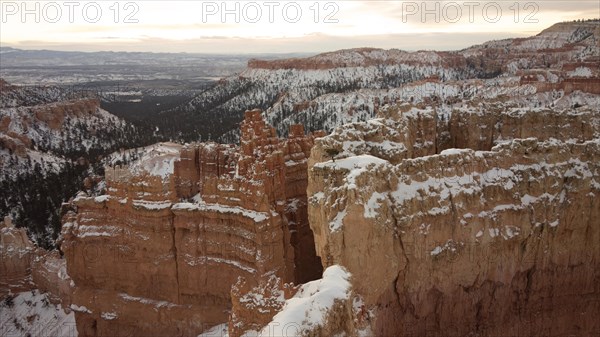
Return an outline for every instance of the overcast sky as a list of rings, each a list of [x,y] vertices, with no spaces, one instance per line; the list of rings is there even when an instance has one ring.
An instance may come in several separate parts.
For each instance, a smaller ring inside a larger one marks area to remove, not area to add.
[[[282,1],[90,1],[26,1],[0,1],[0,45],[28,49],[43,49],[94,51],[102,50],[127,51],[228,53],[319,52],[358,47],[400,48],[409,50],[428,49],[447,50],[458,49],[493,39],[534,35],[557,22],[600,17],[600,4],[599,0],[583,1],[399,1],[395,0],[343,1],[312,0]]]

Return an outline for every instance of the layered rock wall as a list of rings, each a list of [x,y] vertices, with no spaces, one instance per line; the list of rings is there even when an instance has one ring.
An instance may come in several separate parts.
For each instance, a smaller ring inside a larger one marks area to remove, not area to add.
[[[9,293],[32,289],[31,276],[31,264],[32,260],[35,255],[35,247],[28,237],[25,228],[15,228],[10,217],[6,217],[0,223],[0,296],[3,297]]]
[[[305,136],[302,128],[293,128],[288,139],[278,139],[275,130],[263,121],[260,110],[247,111],[242,127],[241,148],[210,143],[185,145],[159,144],[146,151],[140,161],[125,168],[118,167],[106,169],[107,194],[99,197],[78,196],[72,204],[73,209],[64,219],[62,248],[66,256],[68,273],[76,286],[72,300],[80,336],[107,336],[119,331],[133,331],[134,336],[148,334],[194,336],[211,326],[227,321],[232,308],[231,287],[243,276],[250,288],[256,287],[274,277],[284,283],[317,278],[322,271],[314,250],[314,241],[307,221],[306,202],[306,176],[307,160],[315,135]],[[242,304],[233,307],[232,317],[245,310]],[[303,261],[318,262],[309,266]]]
[[[600,329],[595,317],[600,313],[600,250],[597,243],[600,239],[600,206],[596,197],[600,191],[600,146],[598,134],[598,112],[594,110],[553,112],[530,111],[517,115],[510,109],[478,114],[454,111],[450,123],[450,146],[471,147],[482,151],[449,149],[424,156],[410,155],[411,143],[420,137],[408,136],[415,131],[401,128],[417,115],[416,110],[399,107],[382,113],[383,119],[344,127],[317,142],[311,156],[309,175],[309,221],[314,232],[317,252],[324,266],[343,265],[353,276],[352,285],[375,315],[371,325],[375,335],[418,336],[432,334],[455,336],[474,335],[591,335]],[[327,151],[330,147],[341,150],[335,161],[328,160]],[[400,156],[380,156],[377,150],[383,146]],[[391,135],[375,141],[367,136],[383,132]],[[395,144],[400,137],[389,129],[402,133],[410,140]]]
[[[66,271],[66,262],[60,255],[58,251],[49,252],[36,246],[29,238],[24,228],[14,228],[10,217],[6,217],[0,224],[0,299],[4,299],[7,295],[13,296],[17,293],[36,289],[48,294],[50,301],[56,304],[60,304],[67,309],[71,303],[72,285],[71,280]]]

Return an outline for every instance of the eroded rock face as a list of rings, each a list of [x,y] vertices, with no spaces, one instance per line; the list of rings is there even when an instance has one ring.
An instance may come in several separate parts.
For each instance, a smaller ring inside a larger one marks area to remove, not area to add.
[[[239,278],[237,283],[233,286],[231,291],[232,305],[232,314],[229,321],[229,331],[231,335],[240,336],[249,331],[259,331],[270,322],[275,315],[283,308],[286,299],[289,299],[296,289],[282,282],[282,279],[273,275],[261,279],[256,286],[252,287],[255,282],[249,282],[244,278]]]
[[[31,262],[35,254],[35,247],[28,237],[25,228],[15,228],[10,218],[6,217],[3,221],[0,221],[0,296],[4,296],[10,292],[15,292],[32,289],[31,276]]]
[[[285,301],[281,305],[281,311],[275,315],[271,321],[263,325],[262,329],[249,334],[262,337],[281,336],[346,336],[350,335],[367,336],[373,336],[369,326],[370,314],[366,309],[361,298],[354,290],[351,283],[352,275],[344,268],[335,264],[325,270],[321,279],[308,282],[294,289],[294,295],[289,297],[285,292]],[[251,298],[250,302],[256,302],[256,293],[248,292]],[[262,301],[262,296],[257,297]]]
[[[24,228],[15,228],[10,217],[6,217],[0,223],[0,297],[10,294],[37,289],[43,293],[47,293],[51,302],[57,304],[61,303],[63,307],[67,308],[71,305],[70,298],[73,290],[71,280],[66,271],[66,262],[60,255],[58,251],[49,252],[36,246],[29,238]]]
[[[71,304],[71,296],[74,284],[68,274],[66,268],[66,260],[56,251],[49,252],[42,249],[38,249],[31,265],[33,283],[40,292],[49,294],[49,299],[56,304],[60,303],[63,308],[69,308]]]
[[[80,336],[111,336],[118,331],[127,331],[137,335],[170,335],[195,336],[207,328],[228,320],[230,309],[234,318],[240,306],[232,305],[231,288],[242,276],[248,289],[259,287],[273,277],[283,283],[317,278],[321,273],[306,210],[306,180],[307,160],[315,135],[305,136],[302,128],[293,128],[289,139],[278,139],[273,128],[265,123],[259,110],[248,111],[241,127],[241,148],[210,143],[185,145],[159,144],[147,149],[140,160],[127,167],[106,168],[107,194],[99,197],[77,196],[72,205],[73,209],[64,219],[62,248],[66,256],[68,272],[76,285],[72,300]],[[233,303],[240,303],[240,299],[233,299]]]
[[[534,109],[519,114],[508,108],[474,114],[467,109],[453,112],[448,128],[439,128],[437,132],[412,129],[413,120],[435,119],[430,108],[404,106],[381,112],[382,119],[341,127],[330,136],[318,140],[312,152],[309,173],[309,221],[314,232],[317,252],[325,267],[340,264],[352,274],[352,286],[375,316],[371,326],[375,335],[418,336],[430,334],[456,335],[588,335],[600,329],[596,318],[600,312],[599,264],[600,204],[596,197],[600,191],[600,148],[597,110],[550,112]],[[427,143],[440,144],[441,132],[450,130],[440,148],[411,145]],[[332,162],[327,150],[333,148],[340,152]],[[474,148],[465,150],[445,149],[458,146]],[[380,148],[388,148],[382,156]]]

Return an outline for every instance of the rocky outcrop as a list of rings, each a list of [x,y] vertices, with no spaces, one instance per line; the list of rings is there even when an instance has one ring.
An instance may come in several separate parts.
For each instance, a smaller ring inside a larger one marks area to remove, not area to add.
[[[116,330],[134,331],[134,335],[152,334],[194,336],[211,326],[227,321],[230,309],[232,318],[244,315],[242,307],[232,303],[231,288],[242,276],[248,289],[260,288],[274,277],[280,284],[317,278],[321,272],[314,249],[314,241],[307,221],[306,202],[306,180],[297,172],[306,172],[307,160],[315,135],[305,136],[302,128],[293,128],[289,139],[278,139],[274,129],[265,123],[259,110],[248,111],[241,127],[242,140],[240,148],[210,143],[185,145],[159,144],[146,149],[140,160],[127,167],[110,167],[106,169],[107,195],[92,197],[80,195],[72,203],[72,210],[64,219],[62,249],[66,256],[68,273],[76,286],[72,298],[80,336],[109,336]],[[144,322],[139,322],[139,317],[148,317]],[[267,314],[263,320],[267,322],[271,317]],[[239,297],[232,302],[241,303]],[[315,266],[305,262],[317,262]]]
[[[99,99],[84,99],[78,100],[63,102],[55,104],[32,107],[31,112],[35,119],[42,123],[47,124],[49,128],[56,130],[62,127],[66,117],[73,117],[80,118],[84,116],[91,116],[95,114],[100,105]]]
[[[32,290],[38,290],[42,293],[47,293],[50,301],[55,304],[62,304],[62,307],[68,308],[70,304],[70,298],[73,290],[71,280],[66,271],[65,260],[61,258],[58,251],[49,252],[34,245],[27,235],[25,228],[15,228],[10,217],[6,217],[0,223],[0,297],[4,299],[5,295],[13,296],[17,293]]]
[[[286,299],[289,299],[296,289],[288,284],[283,284],[282,279],[273,275],[260,279],[258,284],[253,287],[254,281],[249,282],[246,278],[240,277],[237,282],[232,288],[231,292],[232,304],[232,314],[229,320],[229,334],[236,336],[241,336],[249,331],[259,331],[270,322],[275,315],[283,308]]]
[[[500,100],[494,102],[484,103],[476,107],[472,106],[453,110],[449,125],[450,141],[448,146],[454,148],[469,148],[477,150],[489,150],[498,142],[515,139],[523,139],[533,137],[543,140],[554,138],[572,142],[580,142],[600,137],[600,116],[594,108],[584,107],[565,109],[525,109],[508,106]]]
[[[42,249],[38,249],[35,256],[32,261],[31,267],[33,283],[40,292],[48,294],[50,301],[56,304],[61,304],[63,308],[69,308],[71,304],[71,296],[74,284],[67,273],[66,266],[66,260],[60,256],[59,251],[53,251],[49,252]]]
[[[351,281],[352,275],[344,268],[334,264],[325,270],[321,279],[308,282],[298,287],[297,291],[281,305],[281,311],[275,315],[271,321],[263,325],[262,329],[256,331],[256,335],[261,337],[282,336],[343,336],[350,335],[369,336],[374,335],[369,327],[370,313],[366,310],[361,297],[353,290]],[[257,296],[250,291],[251,302],[262,301],[262,296]]]
[[[29,239],[25,229],[21,228],[15,228],[10,217],[5,217],[3,221],[0,221],[0,296],[4,297],[8,293],[32,289],[31,276],[31,262],[35,254],[35,247]]]
[[[448,126],[415,130],[413,120],[434,120],[434,108],[401,106],[382,110],[381,119],[342,127],[330,136],[318,140],[312,152],[309,173],[309,221],[314,232],[317,252],[324,266],[342,265],[352,274],[352,285],[374,317],[370,325],[374,334],[404,336],[439,334],[451,336],[477,335],[590,335],[600,328],[595,318],[600,312],[599,266],[600,254],[597,243],[600,239],[599,204],[595,197],[600,191],[600,148],[597,109],[550,111],[535,109],[519,112],[509,108],[474,113],[469,109],[453,111]],[[447,143],[439,148],[416,146],[426,141],[439,144],[441,138]],[[460,150],[448,147],[471,147]]]

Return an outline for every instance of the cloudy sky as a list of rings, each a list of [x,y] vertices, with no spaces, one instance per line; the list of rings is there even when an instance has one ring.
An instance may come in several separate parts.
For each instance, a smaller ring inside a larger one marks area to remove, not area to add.
[[[397,48],[410,50],[425,49],[449,50],[462,48],[492,39],[533,35],[557,22],[600,17],[600,2],[596,0],[586,1],[401,1],[397,0],[341,1],[313,0],[281,1],[274,0],[260,1],[114,1],[10,1],[0,0],[0,45],[28,49],[47,49],[93,51],[104,50],[129,51],[228,53],[318,52],[357,47]]]

